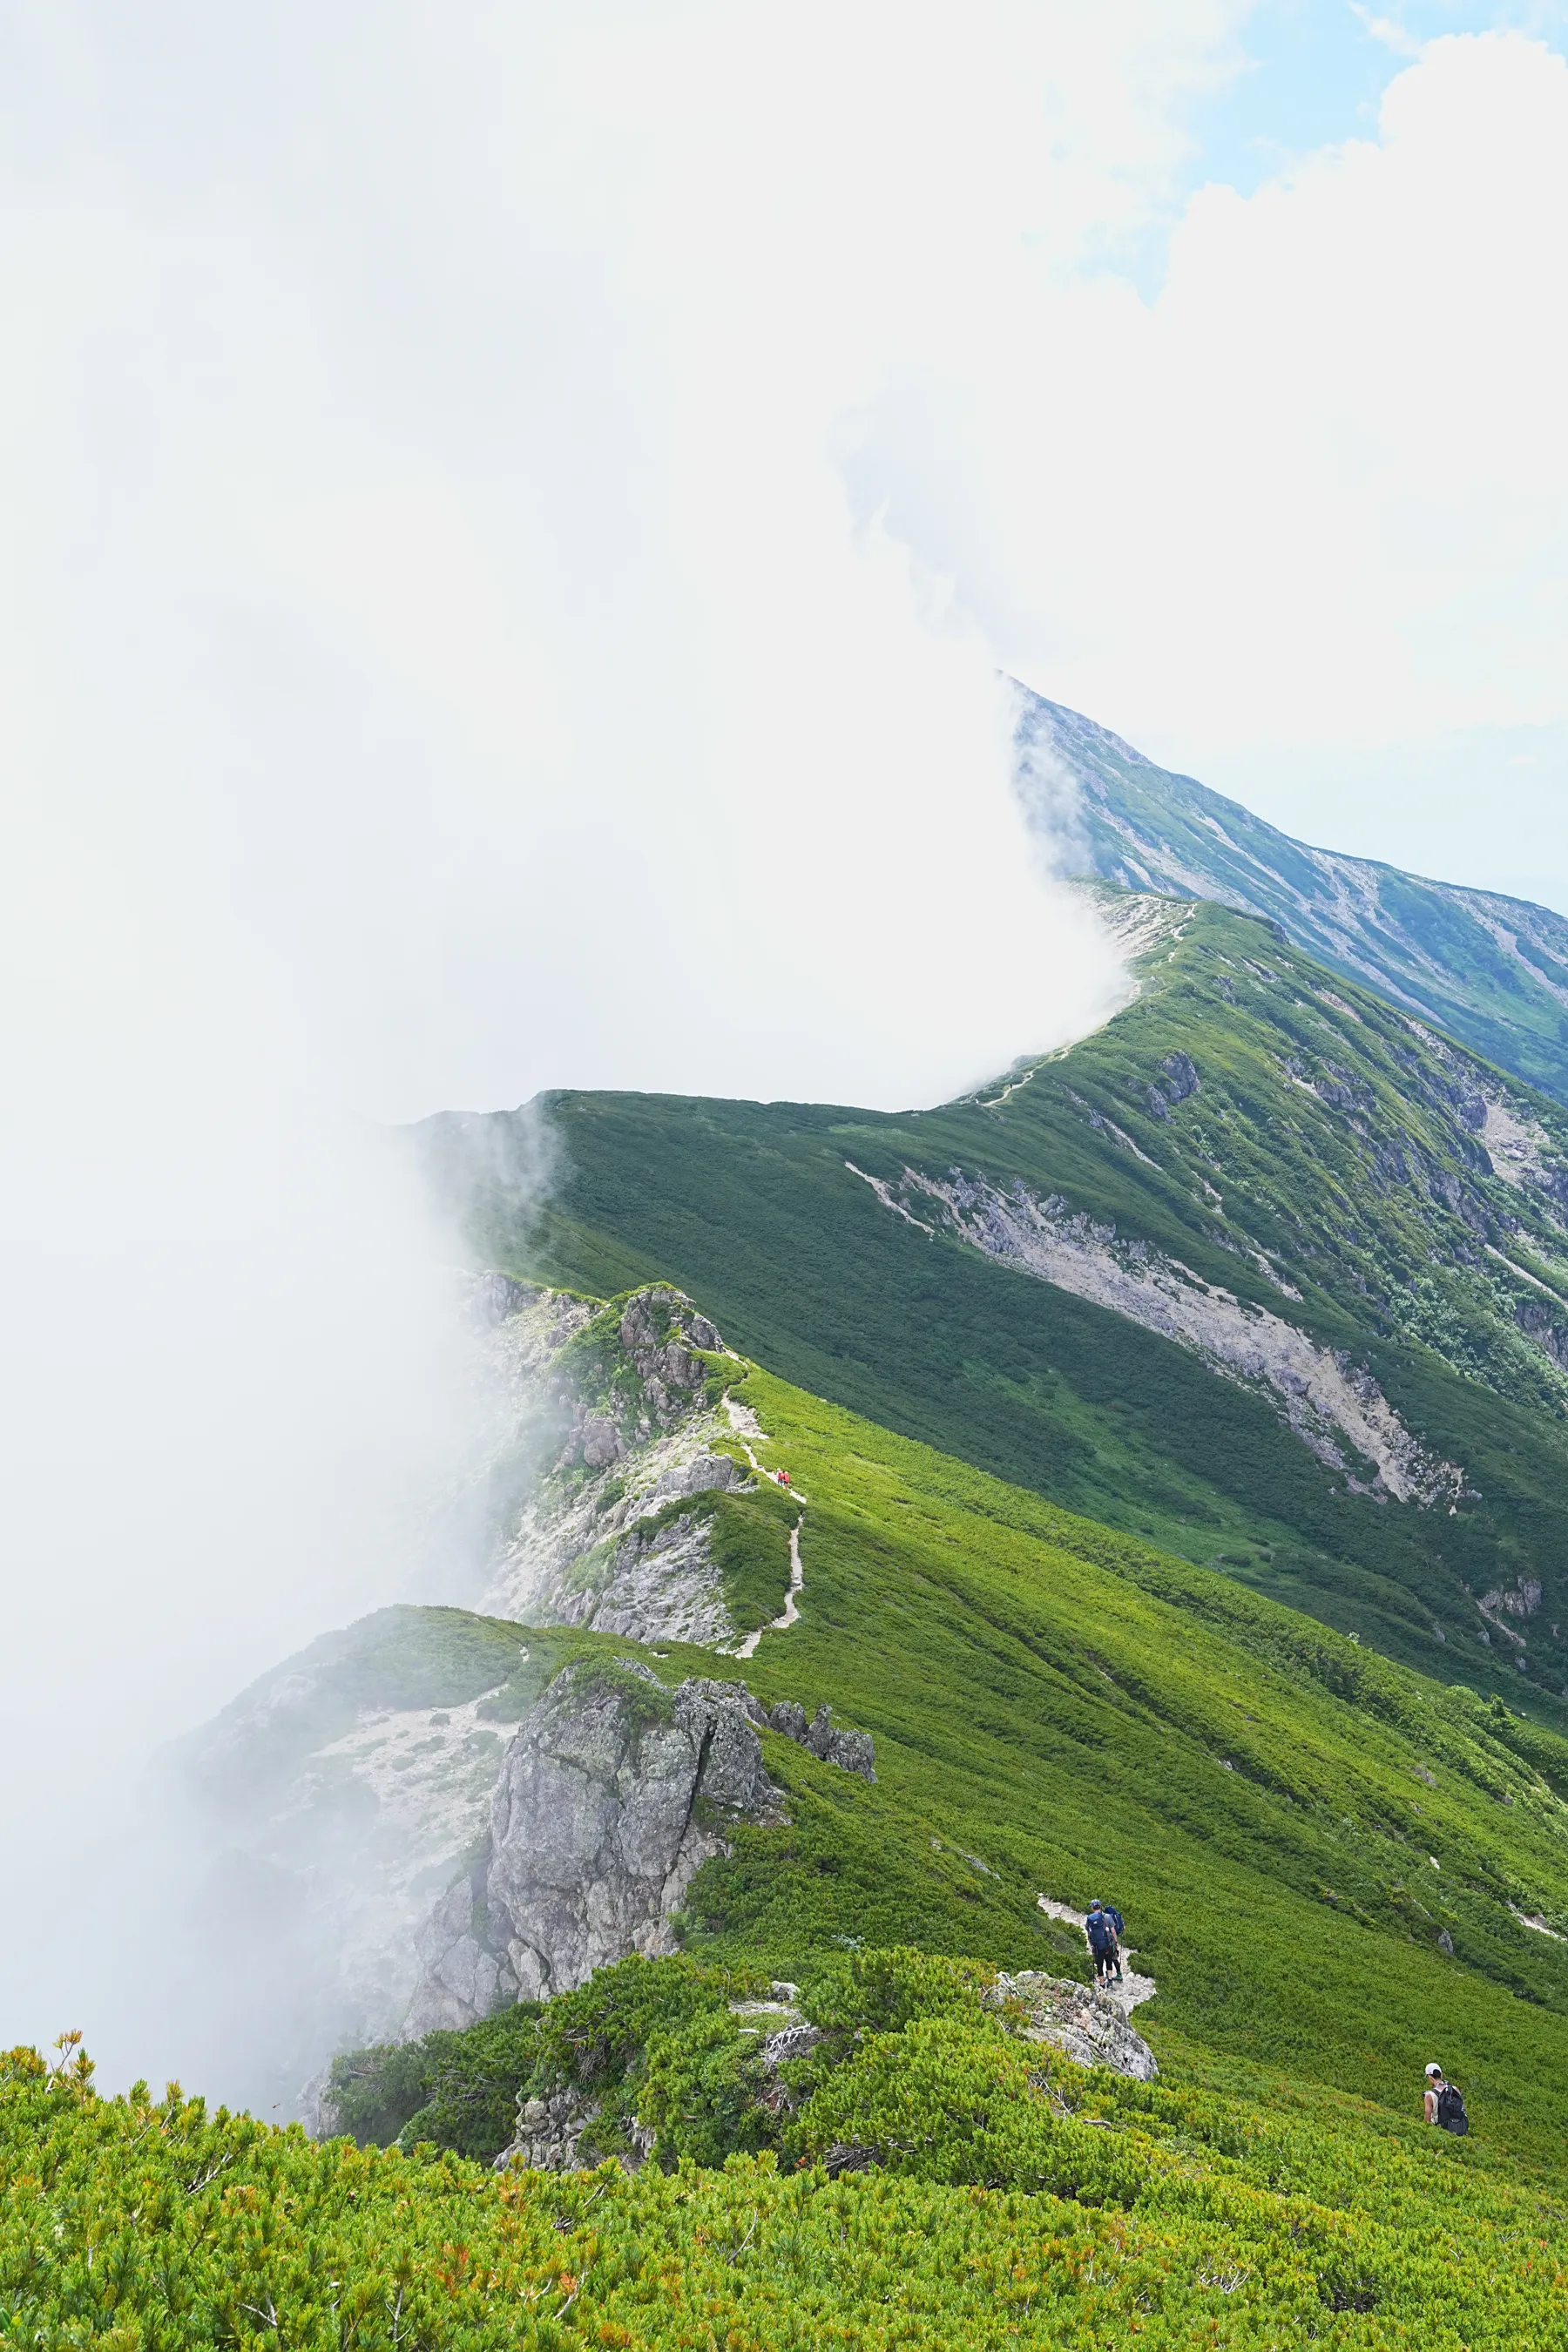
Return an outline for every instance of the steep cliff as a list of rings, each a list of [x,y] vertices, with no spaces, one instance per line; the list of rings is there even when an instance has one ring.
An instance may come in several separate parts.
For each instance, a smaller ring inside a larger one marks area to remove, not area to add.
[[[743,1819],[764,1822],[782,1819],[783,1798],[764,1771],[754,1722],[767,1719],[739,1686],[693,1680],[670,1692],[646,1664],[601,1663],[569,1665],[550,1686],[509,1748],[491,1801],[489,1835],[483,1854],[441,1899],[418,1940],[423,1969],[404,2028],[410,2035],[472,2022],[505,2000],[544,1998],[582,1985],[595,1969],[638,1952],[647,1958],[675,1950],[674,1917],[700,1864],[727,1851],[726,1825]]]

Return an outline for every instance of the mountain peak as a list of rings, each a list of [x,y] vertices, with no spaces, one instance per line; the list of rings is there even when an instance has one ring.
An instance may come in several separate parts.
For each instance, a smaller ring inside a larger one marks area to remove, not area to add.
[[[1066,826],[1072,860],[1084,875],[1142,894],[1214,900],[1270,920],[1299,948],[1472,1047],[1505,1069],[1568,1102],[1568,920],[1545,907],[1409,873],[1392,866],[1303,844],[1191,777],[1166,771],[1099,723],[1022,688],[1015,737],[1018,789],[1031,824],[1058,838]],[[1077,795],[1070,813],[1061,805],[1064,776]]]

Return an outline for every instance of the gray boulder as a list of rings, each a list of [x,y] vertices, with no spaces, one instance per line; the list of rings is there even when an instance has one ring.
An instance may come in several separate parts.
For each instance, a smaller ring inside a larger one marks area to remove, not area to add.
[[[1121,2006],[1095,1988],[1032,1972],[999,1976],[983,1996],[984,2005],[1023,2039],[1056,2046],[1080,2066],[1103,2066],[1133,2080],[1151,2081],[1158,2074],[1157,2063],[1148,2043],[1131,2028]]]
[[[584,1984],[596,1969],[637,1953],[651,1958],[676,1950],[672,1919],[702,1863],[729,1850],[725,1820],[780,1821],[782,1794],[767,1778],[747,1696],[738,1685],[693,1680],[669,1694],[647,1667],[626,1663],[607,1673],[580,1664],[564,1669],[549,1687],[508,1751],[493,1800],[489,1864],[442,1896],[420,1938],[422,1970],[405,2032],[468,2022],[501,2000],[544,1999]]]
[[[734,1460],[726,1454],[702,1452],[687,1463],[671,1468],[661,1476],[655,1486],[650,1500],[655,1504],[707,1491],[730,1489],[741,1483],[742,1474]]]
[[[830,1708],[824,1702],[809,1723],[803,1707],[796,1702],[784,1701],[773,1706],[765,1718],[769,1727],[785,1736],[821,1759],[874,1783],[877,1777],[874,1768],[874,1744],[870,1734],[836,1727],[832,1723]]]

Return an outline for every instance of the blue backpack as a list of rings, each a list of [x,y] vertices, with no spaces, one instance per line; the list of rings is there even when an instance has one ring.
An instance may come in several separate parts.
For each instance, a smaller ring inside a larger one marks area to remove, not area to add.
[[[1115,1933],[1110,1916],[1103,1911],[1087,1915],[1086,1930],[1091,1949],[1098,1957],[1110,1952],[1115,1941]]]

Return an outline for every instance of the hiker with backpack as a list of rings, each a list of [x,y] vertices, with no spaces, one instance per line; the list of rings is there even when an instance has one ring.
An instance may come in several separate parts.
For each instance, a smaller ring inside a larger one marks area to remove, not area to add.
[[[1097,1983],[1103,1987],[1113,1980],[1121,1981],[1121,1958],[1118,1931],[1121,1915],[1107,1911],[1097,1897],[1091,1904],[1085,1921],[1085,1932],[1089,1950],[1094,1959]]]
[[[1468,2134],[1468,2125],[1462,2096],[1457,2086],[1447,2082],[1438,2065],[1434,2062],[1426,2065],[1424,2104],[1426,2123],[1461,2136]]]

